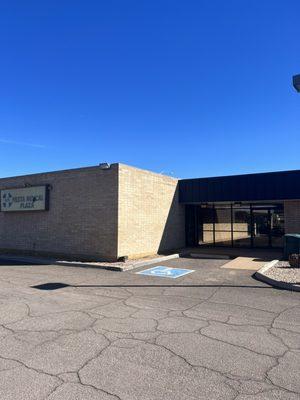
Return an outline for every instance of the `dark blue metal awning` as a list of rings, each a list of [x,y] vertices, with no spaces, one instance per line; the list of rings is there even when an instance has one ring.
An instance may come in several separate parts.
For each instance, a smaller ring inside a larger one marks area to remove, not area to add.
[[[264,173],[242,175],[192,179],[179,180],[179,199],[180,203],[198,203],[213,202],[272,201],[281,200],[300,199],[300,169],[293,171],[288,171]]]

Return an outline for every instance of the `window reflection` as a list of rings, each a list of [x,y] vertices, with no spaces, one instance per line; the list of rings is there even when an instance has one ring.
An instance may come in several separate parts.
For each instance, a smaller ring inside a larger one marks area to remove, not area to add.
[[[219,246],[250,247],[283,247],[284,223],[283,204],[270,204],[266,205],[254,204],[245,205],[239,204],[223,204],[221,205],[208,205],[199,207],[199,224],[198,228],[199,234],[199,244],[203,244]]]
[[[233,206],[233,245],[236,247],[251,247],[251,211],[250,206],[246,207],[241,207]]]

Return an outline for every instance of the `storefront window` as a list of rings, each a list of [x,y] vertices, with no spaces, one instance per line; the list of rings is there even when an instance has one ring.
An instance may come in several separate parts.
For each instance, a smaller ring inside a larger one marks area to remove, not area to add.
[[[217,207],[215,209],[215,244],[219,246],[231,246],[232,236],[231,213],[231,208],[230,206],[228,207],[221,208]]]
[[[246,207],[233,206],[232,212],[233,220],[232,226],[233,228],[233,247],[251,247],[251,211],[250,206]]]
[[[283,247],[284,225],[284,213],[282,204],[275,204],[261,205],[256,203],[247,205],[242,204],[210,205],[199,207],[199,224],[198,228],[199,236],[199,244],[233,247]]]
[[[214,208],[212,207],[207,207],[205,208],[201,208],[200,218],[199,241],[200,244],[213,244],[214,242]]]

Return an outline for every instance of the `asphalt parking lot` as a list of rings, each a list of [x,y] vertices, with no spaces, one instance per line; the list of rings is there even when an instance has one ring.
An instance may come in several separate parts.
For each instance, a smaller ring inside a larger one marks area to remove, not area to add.
[[[253,271],[221,269],[224,260],[197,260],[188,258],[171,260],[162,264],[169,267],[192,269],[196,271],[176,279],[138,275],[137,270],[128,272],[114,272],[91,268],[29,265],[0,265],[0,399],[7,400],[161,400],[225,399],[246,400],[293,400],[300,399],[300,294],[274,289],[251,278]]]

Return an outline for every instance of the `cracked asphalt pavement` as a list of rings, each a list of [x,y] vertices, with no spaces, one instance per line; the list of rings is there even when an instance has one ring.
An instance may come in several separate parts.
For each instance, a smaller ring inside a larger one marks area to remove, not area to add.
[[[150,277],[136,274],[137,270],[123,273],[90,268],[36,265],[0,265],[0,400],[161,400],[225,399],[246,400],[300,400],[300,293],[277,290],[253,279],[251,271],[220,269],[225,260],[205,260],[182,258],[166,261],[164,266],[194,269],[193,273],[177,279]],[[55,290],[39,290],[33,286],[54,282],[69,285]]]

